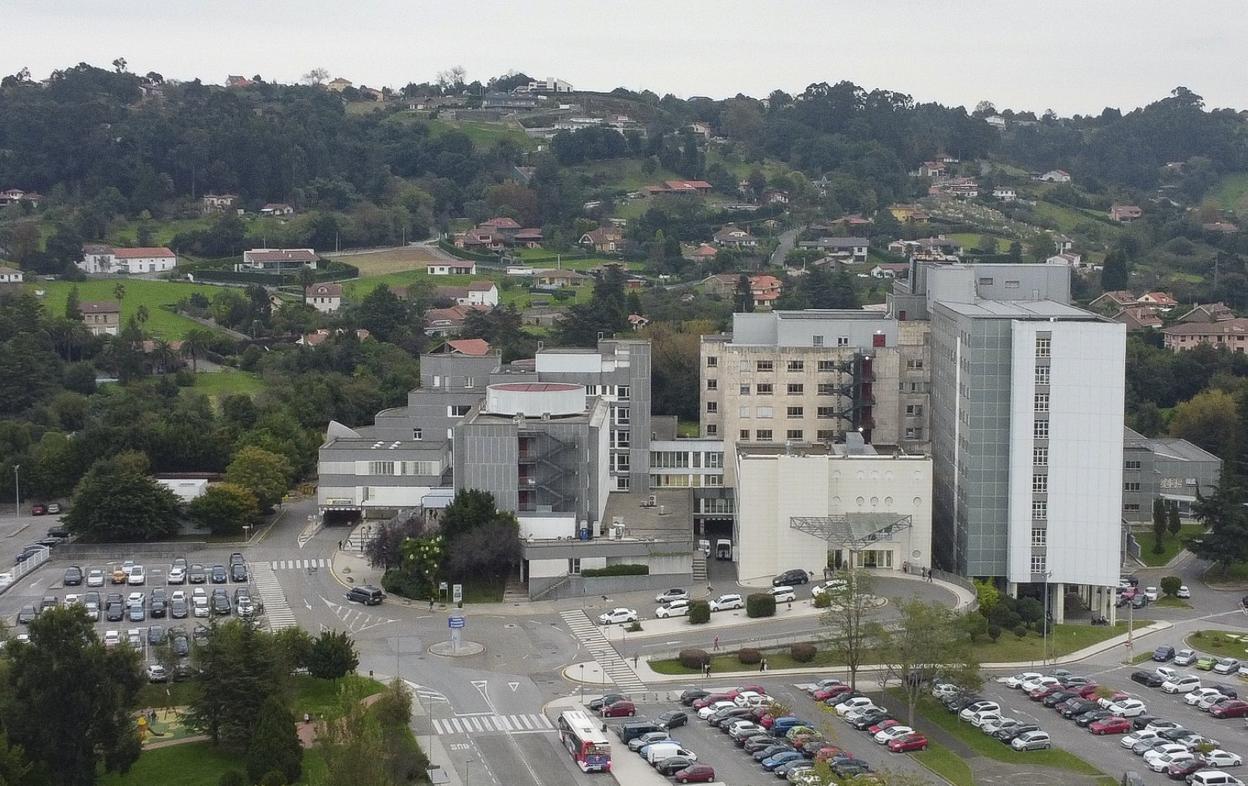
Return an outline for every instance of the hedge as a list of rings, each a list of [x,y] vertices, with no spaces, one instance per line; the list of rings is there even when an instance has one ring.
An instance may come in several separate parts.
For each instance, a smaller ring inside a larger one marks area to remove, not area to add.
[[[762,659],[762,654],[758,649],[750,648],[742,648],[737,651],[737,656],[740,663],[746,665],[756,665],[760,663]]]
[[[829,608],[831,605],[831,596],[827,591],[815,596],[814,605],[817,608]]]
[[[389,569],[383,575],[381,582],[383,590],[388,594],[414,599],[418,599],[424,594],[421,580],[413,575],[398,569]]]
[[[683,667],[693,669],[699,669],[705,666],[710,660],[709,654],[704,650],[692,648],[690,649],[682,649],[678,654],[678,660]]]
[[[609,565],[603,568],[582,569],[581,574],[584,577],[635,576],[636,575],[649,575],[649,566],[642,564],[634,564],[624,563]]]
[[[447,253],[460,259],[471,261],[486,262],[497,264],[500,262],[500,256],[495,253],[486,254],[482,253],[467,251],[457,247],[451,242],[444,239],[438,241],[438,247]]]
[[[746,610],[748,618],[770,617],[774,616],[776,608],[775,597],[769,593],[754,593],[747,596],[746,603]]]
[[[805,642],[791,644],[790,651],[790,657],[795,661],[801,663],[806,663],[812,661],[817,653],[817,649],[814,644]]]
[[[710,619],[711,614],[709,602],[704,600],[695,600],[690,603],[688,615],[689,623],[695,625],[708,623]]]
[[[240,271],[216,269],[206,269],[190,272],[196,282],[207,282],[272,285],[282,286],[298,282],[298,271],[291,270],[280,273],[267,273],[256,271]],[[332,281],[358,278],[359,270],[355,266],[335,261],[323,270],[317,270],[314,274],[314,281]]]

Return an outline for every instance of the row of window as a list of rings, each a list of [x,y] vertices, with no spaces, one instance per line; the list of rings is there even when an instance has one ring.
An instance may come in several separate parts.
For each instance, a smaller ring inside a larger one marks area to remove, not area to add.
[[[368,466],[368,475],[379,476],[435,476],[441,473],[440,463],[436,461],[369,461]]]
[[[630,386],[624,385],[586,385],[586,391],[588,396],[601,396],[623,401],[629,400],[631,391]]]
[[[741,373],[749,373],[753,371],[760,373],[770,373],[775,371],[775,360],[762,360],[752,361],[741,359],[739,369]],[[825,373],[830,373],[838,371],[838,361],[832,360],[818,360],[816,367],[818,372]],[[786,371],[794,373],[805,373],[805,361],[799,360],[790,360],[785,362]],[[706,356],[706,368],[718,368],[718,356]],[[908,361],[908,369],[913,370],[919,370],[923,368],[922,360]],[[838,339],[838,346],[848,346],[848,338]]]
[[[1050,383],[1050,366],[1044,365],[1037,365],[1035,368],[1035,384],[1038,386],[1048,386]]]
[[[702,468],[705,461],[705,468],[723,468],[723,452],[671,451],[651,451],[650,456],[650,464],[652,468],[664,469],[675,468]]]
[[[650,488],[684,488],[717,487],[723,486],[723,474],[707,475],[670,475],[652,474],[650,478]]]

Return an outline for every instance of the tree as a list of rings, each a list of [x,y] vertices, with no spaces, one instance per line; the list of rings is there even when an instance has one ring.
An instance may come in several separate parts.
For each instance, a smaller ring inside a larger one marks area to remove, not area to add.
[[[347,632],[323,631],[313,642],[307,658],[307,666],[313,677],[324,679],[338,679],[354,671],[358,664],[358,658],[353,641]]]
[[[82,314],[80,306],[80,298],[78,286],[75,283],[71,288],[66,300],[65,311],[65,319],[80,322],[82,319]]]
[[[1171,535],[1176,537],[1180,534],[1182,527],[1179,508],[1177,502],[1171,502],[1168,508],[1168,529]]]
[[[1126,254],[1121,250],[1116,249],[1106,254],[1101,273],[1101,286],[1104,291],[1122,290],[1128,288],[1129,276]]]
[[[187,709],[186,718],[190,727],[208,735],[215,744],[228,744],[243,749],[253,737],[262,707],[271,695],[281,695],[289,674],[284,658],[278,657],[273,636],[258,629],[248,621],[235,619],[214,626],[206,642],[195,649],[194,658],[199,669],[194,680],[198,690]]]
[[[190,357],[192,365],[192,373],[198,373],[197,362],[210,347],[213,340],[213,334],[208,330],[201,328],[195,328],[188,331],[184,337],[180,352],[185,356]]]
[[[750,278],[745,272],[739,275],[734,294],[734,311],[738,313],[749,313],[754,311],[754,300]]]
[[[139,654],[128,647],[105,649],[81,606],[50,609],[40,614],[28,627],[29,642],[10,641],[5,648],[9,709],[21,713],[5,720],[10,742],[22,748],[29,760],[46,771],[53,783],[69,786],[94,786],[99,770],[124,774],[138,757],[141,748],[133,715],[142,681]]]
[[[821,615],[820,623],[828,632],[826,639],[832,651],[837,652],[848,670],[850,687],[856,690],[857,672],[870,645],[873,631],[866,616],[876,606],[872,577],[864,571],[850,570],[841,582],[827,587],[825,593],[829,599],[828,609]]]
[[[374,786],[398,786],[398,782],[391,776],[387,761],[390,755],[381,721],[360,702],[363,697],[358,689],[346,688],[340,693],[339,704],[330,721],[325,724],[320,746],[325,763],[325,774],[320,783],[324,786],[354,786],[358,784],[370,784]]]
[[[1159,497],[1154,500],[1152,511],[1152,518],[1154,539],[1153,554],[1160,554],[1164,552],[1164,539],[1167,528],[1167,519],[1164,500]]]
[[[1212,495],[1205,496],[1197,488],[1197,499],[1193,506],[1193,514],[1209,530],[1198,539],[1190,541],[1185,545],[1199,558],[1209,560],[1224,571],[1233,565],[1248,560],[1248,514],[1243,505],[1243,494],[1232,476],[1224,476]]]
[[[354,307],[352,316],[355,322],[375,335],[382,341],[391,341],[407,323],[409,316],[407,305],[385,284],[381,284],[370,292]]]
[[[302,80],[311,85],[318,86],[325,82],[329,79],[330,74],[328,70],[322,67],[315,67],[303,75]]]
[[[108,540],[150,540],[177,532],[178,497],[147,475],[148,461],[144,454],[132,451],[97,460],[75,487],[69,512],[62,518],[70,531],[87,539]]]
[[[246,759],[247,772],[253,781],[258,781],[273,769],[281,772],[287,783],[296,783],[301,775],[302,747],[296,729],[296,723],[293,713],[278,695],[270,695],[261,707],[254,734],[247,746]]]
[[[878,623],[872,623],[872,632],[883,669],[880,680],[898,680],[907,704],[909,725],[913,725],[915,708],[928,683],[939,677],[947,677],[969,691],[977,690],[979,681],[978,666],[971,659],[968,643],[964,636],[965,627],[959,623],[959,614],[941,603],[930,603],[916,599],[897,601],[900,620],[889,629]]]
[[[1176,597],[1179,590],[1182,585],[1182,579],[1177,576],[1165,576],[1160,581],[1160,588],[1165,595],[1171,597]]]
[[[226,470],[226,482],[250,491],[255,497],[261,509],[267,511],[280,501],[288,488],[288,479],[291,473],[291,466],[284,457],[258,447],[251,446],[240,448]]]
[[[497,510],[493,496],[486,491],[465,489],[458,492],[443,514],[441,530],[445,535],[445,558],[442,564],[444,574],[463,580],[475,578],[499,581],[504,580],[519,562],[522,552],[519,537],[519,526],[514,514]]]
[[[197,527],[207,529],[214,535],[242,533],[245,525],[253,524],[259,516],[259,508],[256,495],[247,488],[227,482],[213,485],[207,488],[205,492],[190,502],[187,507],[187,514]]]
[[[1238,455],[1241,425],[1234,396],[1219,388],[1201,391],[1188,400],[1181,403],[1174,409],[1169,428],[1171,436],[1186,439],[1227,461],[1233,461]]]

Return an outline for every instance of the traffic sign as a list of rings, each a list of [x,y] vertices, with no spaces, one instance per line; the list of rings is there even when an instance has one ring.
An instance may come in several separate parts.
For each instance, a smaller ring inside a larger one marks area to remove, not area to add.
[[[466,621],[464,617],[460,616],[450,616],[448,619],[448,627],[452,629],[461,629],[465,627]]]
[[[463,589],[462,584],[457,583],[452,586],[452,602],[456,604],[462,602]]]
[[[439,584],[439,591],[445,593],[448,589],[448,583],[445,581],[441,581]]]

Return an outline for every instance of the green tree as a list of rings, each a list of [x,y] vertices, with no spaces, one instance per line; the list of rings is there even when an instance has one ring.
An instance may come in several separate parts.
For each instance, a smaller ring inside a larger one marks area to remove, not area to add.
[[[384,282],[367,294],[351,311],[351,317],[356,324],[368,330],[379,339],[385,341],[392,341],[406,325],[410,317],[406,303],[397,296]]]
[[[754,311],[754,301],[750,278],[745,272],[739,275],[734,294],[734,311],[738,313],[749,313]]]
[[[324,679],[338,679],[355,670],[358,665],[358,658],[353,640],[346,632],[332,631],[323,631],[313,642],[307,657],[307,666],[313,677]]]
[[[975,579],[974,584],[978,599],[978,609],[981,614],[987,617],[1000,601],[1001,597],[1001,593],[991,579]]]
[[[1180,534],[1182,527],[1180,516],[1179,506],[1176,502],[1172,502],[1168,507],[1168,529],[1171,535],[1176,537]]]
[[[1164,539],[1167,528],[1167,519],[1164,500],[1159,497],[1154,500],[1152,511],[1152,520],[1154,540],[1153,553],[1160,554],[1164,552]]]
[[[1227,461],[1232,461],[1237,457],[1242,426],[1234,397],[1225,391],[1217,388],[1202,391],[1175,407],[1169,429],[1171,436],[1186,439]]]
[[[851,570],[835,583],[828,585],[824,591],[829,600],[827,610],[820,615],[820,624],[827,631],[825,639],[830,650],[837,653],[847,669],[851,688],[857,690],[857,673],[872,642],[873,628],[869,625],[868,615],[876,606],[872,575],[860,570]]]
[[[94,786],[100,769],[124,774],[139,756],[140,746],[133,715],[142,681],[139,654],[128,647],[105,649],[81,606],[51,609],[40,614],[28,627],[29,642],[11,641],[5,647],[10,708],[16,714],[5,720],[10,742],[24,750],[29,760],[45,770],[53,783],[68,786]]]
[[[236,454],[226,470],[226,482],[250,491],[255,497],[262,510],[267,511],[280,501],[288,488],[288,478],[291,473],[290,465],[284,457],[258,447],[243,447]]]
[[[246,488],[228,482],[212,485],[187,505],[187,514],[197,527],[207,529],[214,535],[242,533],[245,525],[253,524],[259,516],[259,507],[255,494]]]
[[[1126,255],[1122,250],[1116,249],[1107,254],[1104,260],[1101,275],[1101,286],[1104,291],[1112,291],[1128,289],[1129,275]]]
[[[174,533],[178,527],[178,497],[147,475],[148,463],[145,455],[132,451],[96,461],[75,487],[70,508],[63,520],[70,531],[87,539],[108,540],[151,540]]]
[[[208,330],[201,328],[195,328],[188,331],[184,337],[180,351],[185,356],[190,357],[192,365],[192,373],[198,373],[197,363],[199,358],[204,356],[213,341],[213,334]]]
[[[226,744],[244,749],[253,736],[261,709],[270,696],[280,696],[285,687],[289,672],[284,670],[286,663],[277,653],[273,637],[246,621],[235,619],[214,626],[206,642],[195,649],[194,658],[199,669],[194,680],[198,689],[186,712],[187,723],[193,728],[209,736],[215,744]]]
[[[325,786],[355,786],[360,783],[374,786],[398,786],[399,782],[392,777],[387,760],[390,754],[382,725],[377,716],[362,705],[359,691],[345,688],[340,695],[338,708],[330,722],[325,724],[320,747],[325,763],[325,774],[321,783]]]
[[[313,643],[311,635],[306,631],[297,627],[282,628],[273,634],[273,643],[275,656],[281,660],[283,673],[290,673],[297,669],[307,667]]]
[[[80,306],[80,298],[78,286],[75,283],[71,288],[66,300],[65,311],[65,316],[67,320],[82,321],[82,314]]]
[[[929,603],[916,598],[896,602],[900,618],[896,625],[886,628],[879,623],[872,623],[872,631],[886,679],[898,681],[907,705],[907,722],[913,726],[915,708],[928,683],[937,678],[946,677],[970,691],[977,690],[980,679],[977,665],[971,658],[969,645],[957,612],[940,603]]]
[[[1187,546],[1197,557],[1210,561],[1224,572],[1234,565],[1248,560],[1248,515],[1243,504],[1243,492],[1236,486],[1233,476],[1224,476],[1211,495],[1205,496],[1197,489],[1197,499],[1193,506],[1195,518],[1209,530],[1197,540],[1189,542]]]
[[[281,771],[286,783],[296,783],[301,775],[302,747],[297,733],[294,715],[280,696],[270,695],[261,707],[253,736],[248,743],[246,754],[246,766],[248,775],[256,782],[273,770]]]
[[[1160,588],[1165,595],[1171,597],[1176,597],[1182,584],[1182,579],[1177,576],[1165,576],[1160,581]]]

